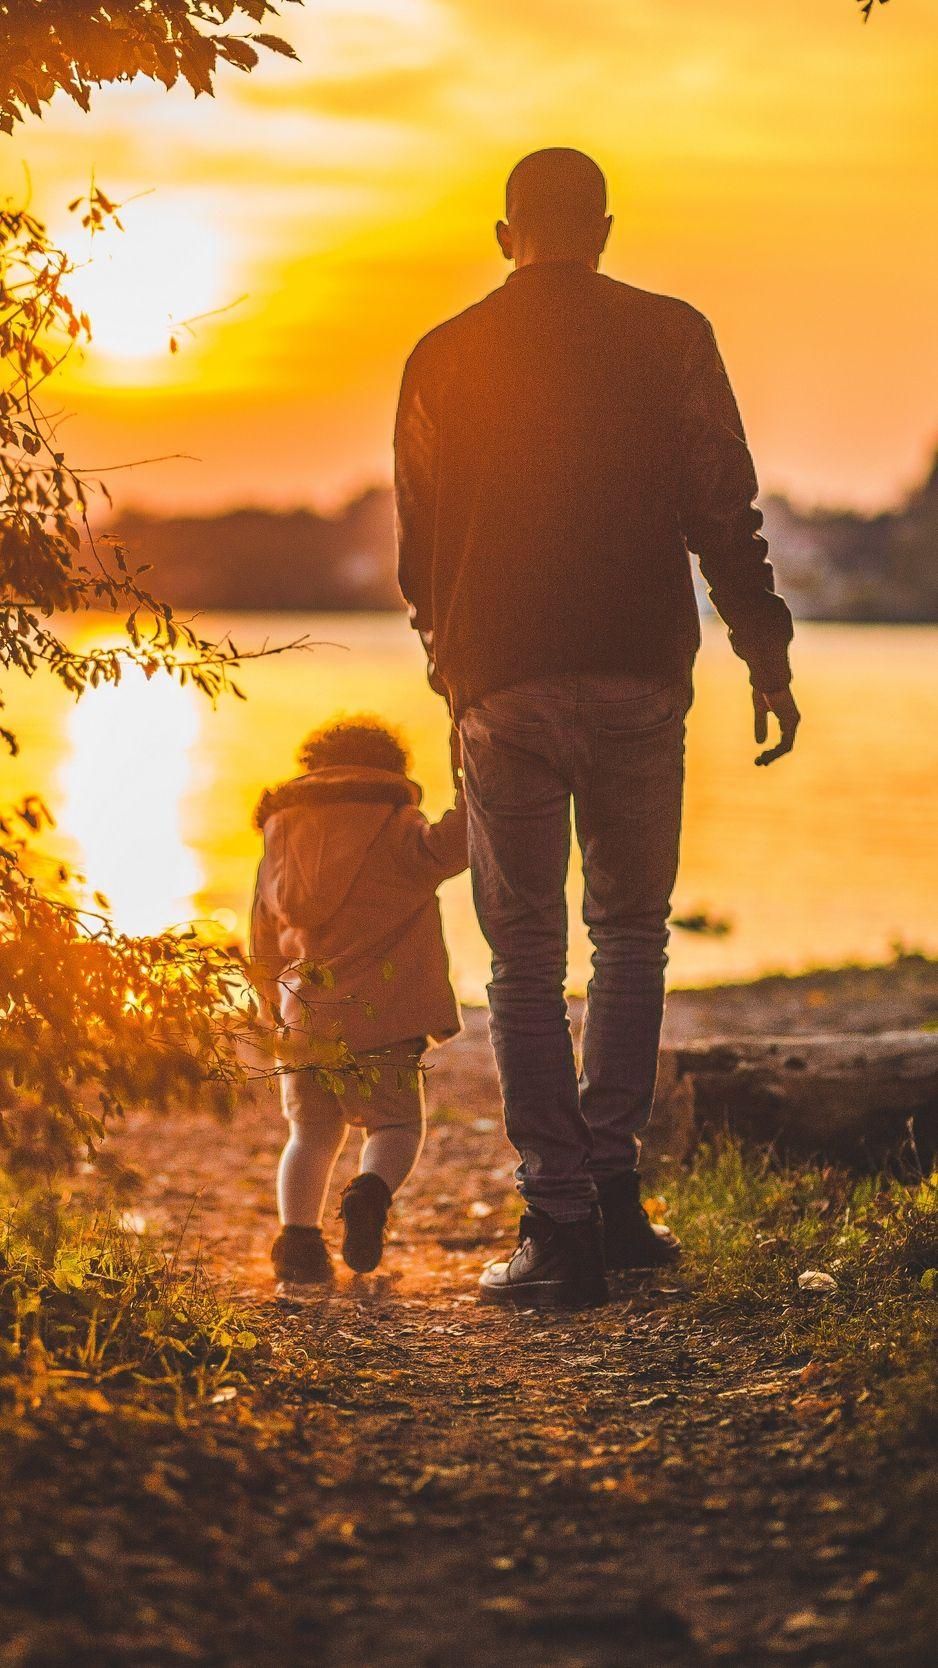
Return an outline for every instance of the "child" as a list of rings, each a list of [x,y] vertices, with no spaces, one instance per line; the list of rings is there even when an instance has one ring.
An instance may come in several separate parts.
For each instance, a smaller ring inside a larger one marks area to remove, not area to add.
[[[421,790],[408,776],[409,754],[397,735],[375,718],[360,717],[334,722],[308,736],[298,755],[305,774],[263,795],[254,820],[265,836],[252,913],[251,947],[258,989],[290,1029],[291,1051],[280,1078],[282,1106],[290,1132],[278,1166],[277,1193],[281,1229],[270,1252],[276,1277],[286,1283],[328,1282],[334,1273],[320,1228],[330,1177],[352,1124],[365,1130],[358,1173],[342,1193],[343,1258],[354,1271],[369,1272],[381,1261],[385,1223],[393,1196],[412,1171],[422,1147],[425,1127],[420,1058],[430,1041],[441,1042],[460,1030],[459,1008],[451,985],[436,889],[467,866],[466,813],[461,791],[455,808],[431,825],[418,808]],[[349,1073],[343,1095],[322,1086],[314,1067],[299,1067],[304,1037],[311,1044],[338,1038],[379,1075],[366,1099]],[[327,972],[327,983],[311,986],[303,966],[311,963]]]

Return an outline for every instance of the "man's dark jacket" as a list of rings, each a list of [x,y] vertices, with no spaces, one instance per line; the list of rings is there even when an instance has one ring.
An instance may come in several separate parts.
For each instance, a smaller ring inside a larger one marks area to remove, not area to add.
[[[748,663],[754,688],[769,692],[788,684],[791,616],[774,588],[760,512],[752,506],[758,485],[736,404],[708,321],[689,305],[611,279],[578,262],[522,266],[501,288],[421,339],[405,368],[395,435],[400,585],[431,659],[431,682],[446,693],[456,716],[487,692],[556,672],[617,672],[688,677],[701,638],[687,550],[697,553],[716,608],[728,625],[734,650]]]

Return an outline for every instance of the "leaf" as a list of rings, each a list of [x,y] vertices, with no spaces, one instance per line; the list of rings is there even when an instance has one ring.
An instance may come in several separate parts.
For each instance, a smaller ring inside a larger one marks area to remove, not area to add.
[[[258,33],[251,38],[258,45],[262,46],[268,50],[298,62],[300,57],[291,44],[277,36],[264,33]]]
[[[100,1390],[93,1388],[83,1392],[81,1399],[81,1406],[86,1410],[106,1415],[112,1413],[112,1405]]]
[[[254,48],[246,42],[229,37],[218,40],[218,52],[239,68],[250,71],[259,62],[258,55]]]
[[[809,1269],[802,1272],[798,1277],[798,1286],[800,1290],[823,1296],[829,1296],[835,1293],[838,1289],[836,1280],[829,1273],[819,1270]]]
[[[664,1221],[667,1215],[668,1207],[666,1199],[661,1195],[645,1197],[642,1202],[644,1210],[649,1219],[653,1223],[660,1223]]]

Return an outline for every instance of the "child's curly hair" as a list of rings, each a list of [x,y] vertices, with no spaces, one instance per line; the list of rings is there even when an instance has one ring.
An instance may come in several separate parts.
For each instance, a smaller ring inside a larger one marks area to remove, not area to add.
[[[410,770],[411,760],[409,750],[398,732],[373,715],[361,714],[334,720],[313,731],[307,736],[298,753],[299,764],[308,772],[325,766],[356,765],[405,774]]]

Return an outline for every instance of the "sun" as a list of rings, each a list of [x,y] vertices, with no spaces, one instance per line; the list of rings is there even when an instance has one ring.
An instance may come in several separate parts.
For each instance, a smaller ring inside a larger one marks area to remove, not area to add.
[[[61,242],[77,268],[69,279],[69,294],[77,310],[87,312],[93,333],[88,361],[111,381],[156,374],[161,362],[168,372],[174,341],[181,354],[206,326],[204,319],[194,334],[188,322],[226,306],[235,299],[225,236],[194,203],[153,194],[126,206],[120,213],[124,231],[111,226],[91,239],[71,228]]]

